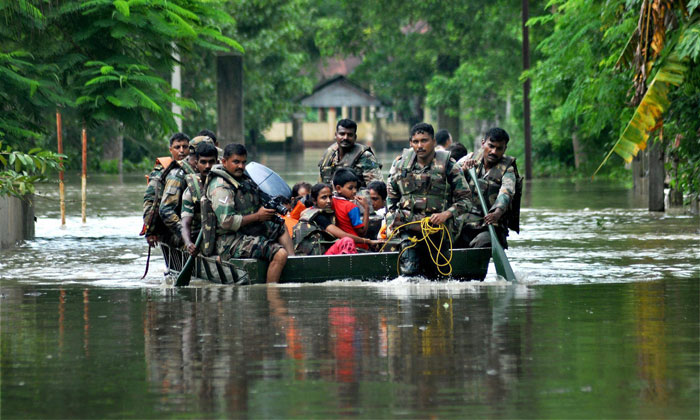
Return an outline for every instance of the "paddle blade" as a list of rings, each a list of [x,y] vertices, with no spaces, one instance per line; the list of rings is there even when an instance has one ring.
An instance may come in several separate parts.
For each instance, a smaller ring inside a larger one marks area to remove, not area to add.
[[[500,243],[496,234],[495,229],[492,225],[487,225],[490,234],[491,242],[492,255],[497,274],[503,277],[508,281],[516,281],[516,278],[503,248]],[[474,182],[483,211],[484,215],[488,214],[488,209],[481,191],[478,187],[478,179],[474,168],[469,168],[468,172]]]
[[[195,257],[190,255],[187,260],[176,280],[175,285],[176,287],[180,287],[189,285],[191,279],[192,273],[194,267]],[[198,249],[202,240],[203,234],[204,229],[202,228],[199,233],[197,238],[195,242],[195,247]]]
[[[515,282],[517,280],[506,255],[505,252],[500,243],[493,227],[489,225],[489,229],[491,238],[492,255],[497,274],[509,281]]]
[[[175,285],[177,287],[187,286],[190,282],[194,265],[194,257],[190,256],[187,260],[182,270],[178,276]]]

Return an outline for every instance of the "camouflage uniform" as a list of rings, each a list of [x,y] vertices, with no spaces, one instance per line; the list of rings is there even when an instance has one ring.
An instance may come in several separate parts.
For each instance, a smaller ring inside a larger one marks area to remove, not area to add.
[[[299,221],[293,228],[293,241],[296,255],[323,255],[337,238],[323,230],[314,220],[317,215],[324,213],[331,219],[331,223],[334,223],[334,212],[326,213],[320,208],[312,207],[302,211]]]
[[[356,175],[360,181],[358,186],[358,190],[367,186],[371,181],[383,181],[383,177],[381,171],[382,166],[377,160],[371,148],[361,144],[355,143],[353,147],[349,152],[345,153],[342,159],[339,159],[339,146],[335,143],[327,149],[318,164],[320,172],[319,181],[327,184],[332,185],[332,180],[336,170],[340,168],[347,168],[352,170]]]
[[[402,154],[393,162],[387,186],[387,222],[388,230],[393,231],[403,224],[413,221],[417,221],[436,213],[450,211],[453,216],[445,223],[452,234],[455,230],[455,219],[470,210],[471,204],[468,199],[469,191],[461,169],[446,151],[436,151],[433,160],[426,166],[421,166],[413,149],[405,149]],[[401,267],[403,274],[410,275],[417,274],[421,268],[420,260],[426,258],[427,249],[422,242],[417,247],[408,249],[402,254]],[[411,244],[409,237],[416,237],[416,232],[403,228],[399,234],[402,249]],[[439,233],[431,237],[435,243],[439,243],[442,235]],[[431,270],[435,267],[423,265],[426,270]],[[450,246],[445,242],[442,246]]]
[[[493,167],[486,171],[484,166],[482,150],[470,153],[459,161],[461,163],[470,159],[478,160],[475,170],[484,199],[490,212],[498,208],[504,212],[498,222],[493,224],[502,246],[507,247],[508,225],[513,226],[517,226],[517,215],[513,208],[514,201],[518,202],[517,213],[519,212],[519,194],[516,199],[517,188],[519,177],[514,157],[504,156]],[[490,247],[490,235],[487,227],[484,223],[484,214],[473,179],[467,173],[466,177],[469,185],[471,206],[469,211],[460,218],[462,229],[459,240],[460,246],[479,247]],[[520,227],[513,227],[518,231]]]
[[[187,158],[177,162],[179,167],[170,171],[166,178],[163,195],[160,205],[159,212],[160,218],[173,236],[173,240],[169,245],[178,246],[182,245],[180,218],[182,202],[182,195],[186,187],[185,174],[196,174],[194,168],[188,163]]]
[[[420,167],[415,154],[412,149],[405,149],[402,155],[393,162],[387,186],[387,226],[391,230],[407,222],[420,220],[427,216],[447,210],[453,214],[453,219],[467,212],[471,206],[468,200],[469,191],[462,170],[449,156],[449,152],[437,151],[433,160],[426,167]]]
[[[279,249],[284,248],[277,241],[281,234],[286,234],[286,228],[281,219],[262,223],[258,222],[241,227],[243,216],[255,213],[261,206],[260,192],[256,184],[246,175],[236,179],[223,169],[216,168],[211,171],[206,193],[216,217],[216,250],[223,261],[233,258],[258,258],[270,261]]]
[[[182,196],[182,203],[181,218],[188,216],[192,217],[192,223],[190,229],[191,236],[190,240],[194,241],[196,239],[201,228],[201,203],[203,184],[200,174],[187,174],[185,177],[185,181],[187,186]]]
[[[143,204],[143,211],[144,229],[146,231],[151,223],[150,219],[157,193],[158,185],[161,179],[161,177],[165,168],[158,162],[147,177],[147,187],[144,195]],[[146,235],[145,231],[141,233]]]
[[[164,178],[171,170],[175,168],[177,164],[169,158],[157,158],[153,169],[147,177],[147,187],[144,195],[143,204],[143,227],[140,235],[150,236],[155,234],[162,241],[169,241],[171,236],[168,230],[163,223],[159,215],[159,206],[163,193]]]

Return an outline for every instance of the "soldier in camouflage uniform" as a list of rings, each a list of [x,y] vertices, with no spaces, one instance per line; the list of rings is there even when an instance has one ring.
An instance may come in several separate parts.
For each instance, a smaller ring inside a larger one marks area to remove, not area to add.
[[[198,139],[197,144],[203,140],[203,138],[197,137],[189,142],[188,157],[177,162],[178,167],[171,170],[166,176],[163,196],[160,203],[159,214],[161,219],[170,232],[172,239],[168,244],[175,247],[179,247],[183,245],[181,230],[181,219],[182,195],[187,185],[185,179],[186,174],[196,174],[195,167],[196,163],[193,146],[195,139]]]
[[[343,119],[337,122],[335,136],[336,143],[329,147],[324,153],[318,165],[320,170],[319,182],[331,185],[334,173],[339,168],[349,168],[355,173],[359,180],[358,190],[365,188],[371,182],[376,180],[383,181],[383,177],[381,171],[382,166],[377,160],[371,148],[368,146],[356,143],[357,137],[357,125],[354,121],[347,119]]]
[[[247,152],[244,146],[239,144],[228,144],[224,150],[223,169],[212,169],[206,191],[206,195],[211,204],[212,210],[216,217],[216,250],[222,261],[234,258],[253,258],[264,259],[270,262],[267,273],[267,282],[278,282],[289,255],[294,255],[293,243],[281,218],[277,216],[275,210],[263,208],[259,188],[244,172],[247,159]]]
[[[151,172],[147,177],[147,187],[144,195],[143,208],[143,216],[144,224],[140,235],[145,235],[149,246],[155,246],[159,241],[172,242],[170,232],[165,226],[160,218],[159,211],[160,202],[163,194],[165,179],[170,171],[177,167],[176,162],[186,158],[189,151],[188,147],[189,137],[183,133],[174,133],[169,140],[169,145],[170,157],[161,157],[156,159],[156,164]]]
[[[219,145],[216,135],[211,130],[207,129],[203,129],[197,133],[196,137],[200,136],[209,138],[213,143],[218,153],[218,159],[220,160],[223,156],[223,149],[220,148]]]
[[[409,222],[418,221],[428,216],[432,225],[446,224],[451,233],[455,232],[454,225],[455,219],[469,210],[470,206],[467,184],[461,169],[449,156],[449,152],[435,150],[434,128],[430,124],[420,123],[411,127],[410,140],[411,149],[407,149],[393,162],[387,187],[387,225],[390,232]],[[405,227],[400,229],[401,249],[407,249],[401,255],[400,268],[403,275],[415,275],[422,271],[429,275],[436,274],[435,268],[429,260],[424,242],[420,242],[416,247],[408,248],[412,243],[409,237],[416,237],[420,228],[418,224]],[[432,236],[433,243],[440,243],[441,233]],[[450,246],[445,237],[442,246],[444,250]]]
[[[479,198],[474,181],[468,174],[466,175],[469,184],[471,205],[469,212],[462,217],[462,231],[458,241],[458,245],[478,248],[491,246],[490,234],[486,225],[492,224],[503,247],[507,248],[508,227],[519,232],[519,203],[521,179],[519,177],[514,157],[506,156],[505,152],[509,138],[505,130],[498,128],[492,128],[486,133],[482,142],[482,149],[467,155],[457,163],[466,171],[470,168],[475,168],[481,190],[489,210],[485,217]]]
[[[196,169],[199,174],[186,174],[185,179],[187,186],[182,196],[181,225],[182,238],[186,250],[192,255],[196,255],[198,251],[194,243],[201,229],[201,200],[206,179],[212,168],[217,163],[218,152],[213,142],[201,141],[197,143],[194,155],[196,160]],[[196,137],[193,142],[198,139]]]

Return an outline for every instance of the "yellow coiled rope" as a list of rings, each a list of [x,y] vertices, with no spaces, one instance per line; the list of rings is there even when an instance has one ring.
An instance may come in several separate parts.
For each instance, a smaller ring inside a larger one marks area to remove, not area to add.
[[[413,243],[400,251],[397,261],[397,272],[400,276],[400,260],[401,256],[406,250],[414,247],[420,242],[425,241],[432,261],[435,265],[439,273],[444,276],[450,276],[452,272],[451,260],[452,258],[452,243],[451,236],[447,227],[443,224],[436,226],[431,225],[429,216],[417,221],[409,222],[399,226],[395,229],[380,250],[382,252],[391,239],[403,228],[410,225],[420,224],[420,231],[423,237],[412,237],[407,238]],[[449,258],[445,256],[442,250],[443,240],[446,233],[449,244]],[[439,232],[441,232],[439,243],[435,244],[430,236]],[[442,267],[448,267],[450,271],[444,272]],[[441,257],[444,262],[440,262]]]

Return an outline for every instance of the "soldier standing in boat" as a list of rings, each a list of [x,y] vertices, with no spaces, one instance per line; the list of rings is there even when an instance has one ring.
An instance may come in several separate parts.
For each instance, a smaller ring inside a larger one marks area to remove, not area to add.
[[[507,249],[507,237],[509,228],[519,232],[520,197],[522,188],[522,180],[519,176],[514,157],[504,155],[510,138],[506,131],[500,128],[491,128],[486,133],[482,141],[482,148],[463,157],[458,163],[465,171],[471,168],[475,168],[480,188],[485,199],[489,211],[485,216],[479,200],[474,181],[467,174],[470,191],[470,199],[472,203],[469,212],[463,216],[463,226],[457,245],[474,248],[491,247],[491,241],[487,226],[489,224],[493,225],[501,245]]]
[[[197,137],[191,141],[195,144],[195,157],[197,174],[186,174],[185,179],[187,186],[182,196],[181,227],[182,239],[186,250],[192,255],[197,255],[197,250],[193,242],[198,235],[201,228],[201,202],[203,194],[203,189],[206,184],[206,179],[212,168],[217,163],[218,152],[213,142],[205,141],[206,137]]]
[[[177,162],[186,158],[189,152],[189,138],[186,134],[178,132],[172,135],[169,140],[169,146],[170,156],[157,158],[153,169],[147,177],[147,187],[144,195],[143,208],[143,220],[144,222],[141,234],[145,236],[150,247],[156,246],[161,241],[168,242],[172,242],[170,232],[163,223],[159,214],[159,208],[164,189],[165,179],[170,171],[178,167]]]
[[[222,161],[223,169],[213,168],[210,173],[210,180],[206,189],[206,196],[209,201],[216,220],[215,248],[220,260],[224,261],[234,258],[254,258],[268,260],[267,283],[278,282],[289,255],[294,255],[294,246],[285,226],[274,210],[263,207],[259,188],[251,178],[244,173],[247,160],[247,150],[242,144],[228,144],[224,150],[224,156]],[[208,226],[203,226],[204,232],[209,232]],[[204,240],[206,250],[208,240]]]
[[[320,174],[319,182],[331,185],[334,173],[339,168],[347,168],[353,171],[359,180],[358,189],[366,188],[369,183],[376,180],[383,181],[383,177],[381,171],[382,165],[378,162],[374,153],[370,147],[362,144],[356,143],[357,137],[357,125],[354,121],[347,119],[340,119],[336,125],[335,138],[336,143],[329,147],[324,153],[319,163]]]
[[[425,241],[419,243],[414,247],[411,238],[415,239],[421,235],[420,224],[416,223],[401,227],[407,223],[420,221],[426,217],[430,218],[430,224],[435,226],[444,225],[454,234],[455,219],[469,210],[470,204],[468,197],[469,191],[462,171],[446,150],[436,150],[436,142],[432,125],[425,123],[419,123],[410,128],[410,148],[403,151],[402,155],[396,158],[392,165],[387,186],[387,225],[390,233],[399,228],[399,233],[401,253],[400,266],[401,273],[405,275],[416,275],[422,271],[429,275],[433,274],[433,263],[428,260],[429,256]],[[450,247],[445,234],[441,245],[441,232],[431,236],[432,241],[440,246],[444,254]]]
[[[197,144],[206,138],[196,137],[193,140],[189,141],[187,157],[177,162],[178,167],[169,171],[165,180],[164,190],[159,209],[159,214],[162,221],[169,230],[172,242],[167,243],[175,247],[179,247],[183,245],[181,230],[181,219],[182,195],[186,187],[185,175],[190,174],[196,174],[195,166],[196,162],[193,145]]]

